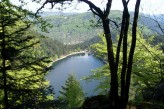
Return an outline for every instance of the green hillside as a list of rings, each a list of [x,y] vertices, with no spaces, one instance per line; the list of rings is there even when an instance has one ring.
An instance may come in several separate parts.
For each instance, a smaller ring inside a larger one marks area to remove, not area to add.
[[[95,28],[92,27],[92,20],[96,20],[96,18],[94,18],[92,14],[88,13],[85,13],[81,14],[77,14],[61,15],[51,14],[53,15],[48,14],[48,16],[44,16],[44,20],[45,20],[50,24],[54,26],[52,28],[48,28],[48,33],[42,32],[38,29],[38,32],[53,39],[59,40],[65,44],[72,44],[83,43],[83,42],[88,40],[96,36],[97,36],[98,33],[100,33],[101,29]]]
[[[48,12],[46,13],[42,13],[41,15],[45,21],[53,26],[52,28],[48,28],[48,32],[47,33],[43,32],[37,27],[36,28],[39,34],[41,34],[49,37],[56,40],[60,41],[64,44],[65,44],[69,45],[82,43],[89,40],[97,35],[102,32],[102,27],[98,21],[99,21],[99,19],[95,17],[92,13],[88,12],[84,13],[62,13]],[[160,31],[155,22],[150,18],[146,18],[147,15],[141,13],[140,15],[139,22],[139,28],[140,26],[143,30],[144,36],[146,38],[153,34],[156,34]],[[110,14],[111,24],[112,37],[115,38],[116,35],[118,30],[117,25],[120,29],[122,12],[117,10],[113,10]],[[158,34],[157,38],[154,39],[158,41],[163,41],[164,39],[162,36],[160,38]],[[134,13],[132,12],[130,14],[132,17]]]
[[[42,45],[44,50],[49,56],[53,56],[57,55],[58,58],[61,55],[67,54],[73,51],[79,50],[83,50],[89,47],[90,45],[99,41],[98,34],[102,33],[102,28],[101,23],[98,18],[91,13],[87,12],[88,13],[59,13],[49,12],[41,14],[44,20],[45,20],[54,27],[50,28],[47,28],[48,32],[43,32],[36,26],[35,28],[39,34],[43,35],[48,37],[48,38],[41,40]],[[146,39],[152,36],[152,34],[155,36],[154,41],[151,43],[155,45],[164,41],[164,37],[159,35],[156,31],[152,31],[155,29],[159,31],[160,31],[158,27],[157,29],[156,23],[152,20],[143,16],[147,15],[141,13],[139,21],[139,27],[137,28],[142,28],[142,32],[144,36]],[[113,39],[116,39],[116,37],[121,25],[121,20],[122,12],[120,11],[114,10],[116,11],[111,11],[110,17],[111,21],[110,25]],[[133,16],[134,12],[131,12],[130,15]]]

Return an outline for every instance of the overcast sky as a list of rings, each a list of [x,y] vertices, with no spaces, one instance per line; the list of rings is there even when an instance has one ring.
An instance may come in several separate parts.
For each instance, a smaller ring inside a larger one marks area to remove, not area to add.
[[[164,0],[141,0],[141,3],[140,12],[144,13],[153,14],[164,14]],[[74,3],[72,7],[71,5],[71,8],[66,8],[68,9],[63,12],[85,12],[89,9],[88,5],[87,5],[84,3],[79,3],[81,4]],[[23,0],[29,3],[27,4],[26,8],[34,12],[38,9],[45,0],[41,0],[44,1],[40,4],[35,3],[31,2],[33,0]],[[112,6],[112,10],[122,10],[122,3],[121,1],[123,0],[113,0]],[[105,6],[105,1],[107,0],[89,0],[92,1],[96,6],[101,7],[102,10]],[[46,5],[46,7],[42,10],[45,11],[59,11],[56,9],[55,8],[59,8],[61,6],[54,6],[56,7],[53,9],[50,10],[50,5]],[[129,9],[130,11],[134,11],[134,5],[136,0],[130,0],[129,5]],[[19,5],[19,0],[11,0],[12,3]],[[65,7],[68,7],[66,4]]]

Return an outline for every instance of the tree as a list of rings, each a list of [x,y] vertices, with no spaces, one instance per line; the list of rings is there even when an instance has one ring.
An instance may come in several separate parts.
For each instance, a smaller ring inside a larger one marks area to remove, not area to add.
[[[48,82],[44,79],[45,75],[49,68],[47,67],[50,62],[48,58],[43,55],[41,58],[39,52],[36,52],[35,49],[39,49],[39,41],[33,36],[29,35],[30,31],[30,27],[33,22],[28,19],[29,12],[11,4],[8,0],[3,0],[5,1],[0,2],[0,53],[1,51],[0,58],[0,75],[1,81],[0,85],[1,101],[0,107],[3,108],[7,109],[12,108],[12,109],[17,108],[15,109],[26,108],[40,108],[41,104],[42,103],[46,104],[48,100],[49,101],[53,99],[53,95],[52,91],[48,86]]]
[[[124,8],[123,12],[121,28],[120,35],[118,43],[116,56],[114,55],[113,48],[113,44],[111,36],[111,31],[109,25],[110,21],[109,17],[112,4],[112,0],[107,0],[106,7],[104,10],[102,10],[91,2],[92,1],[86,0],[79,0],[79,2],[83,2],[87,4],[92,12],[94,14],[98,16],[102,22],[103,29],[104,31],[104,35],[106,39],[107,44],[108,58],[109,65],[111,77],[111,81],[110,85],[111,87],[109,93],[109,100],[110,108],[113,109],[121,109],[119,108],[125,109],[128,102],[129,95],[129,91],[131,75],[133,61],[133,57],[135,49],[136,41],[136,35],[138,16],[139,12],[140,2],[142,0],[136,0],[133,22],[132,27],[132,37],[131,46],[129,54],[127,52],[127,38],[128,30],[130,22],[130,17],[128,7],[128,2],[129,4],[130,0],[122,0],[122,3]],[[121,93],[119,98],[118,89],[118,67],[120,55],[120,52],[121,44],[123,44],[123,60],[121,78]],[[66,1],[66,3],[70,3],[74,0],[46,0],[42,6],[37,12],[41,9],[44,8],[45,5],[49,3],[51,4],[52,8],[58,3],[64,5]],[[120,97],[120,101],[119,99]]]
[[[62,102],[66,103],[66,104],[65,108],[68,109],[75,109],[79,108],[82,104],[84,100],[84,92],[82,90],[82,86],[81,88],[80,84],[76,79],[74,75],[69,75],[68,79],[66,81],[65,86],[62,86],[62,91],[61,89],[59,98]]]
[[[151,89],[155,87],[157,83],[158,83],[164,80],[163,71],[161,68],[161,64],[160,59],[161,61],[164,57],[164,56],[161,49],[160,48],[160,44],[155,46],[150,45],[151,41],[153,41],[153,37],[150,37],[148,40],[144,39],[142,34],[141,31],[138,31],[137,34],[137,39],[136,43],[137,43],[135,52],[134,57],[134,61],[132,73],[132,79],[131,90],[132,88],[130,95],[131,100],[134,100],[134,96],[137,99],[142,98],[141,93],[142,95],[142,90],[147,89]],[[88,79],[90,80],[94,79],[99,80],[101,84],[97,87],[100,92],[101,90],[101,93],[106,94],[107,92],[110,88],[110,86],[108,86],[109,80],[109,74],[108,67],[109,66],[105,65],[101,68],[99,68],[94,71],[93,70],[93,75],[90,76],[85,78],[87,81]],[[96,56],[100,58],[105,56],[107,52],[106,46],[106,42],[104,42],[105,37],[104,39],[103,35],[99,36],[101,37],[102,41],[91,46],[91,49],[94,50]],[[127,48],[129,53],[130,43],[130,39],[128,39],[128,44]],[[116,53],[116,48],[114,48],[114,52]],[[122,69],[118,69],[120,73],[120,71]],[[102,58],[105,59],[106,61],[106,58]],[[122,62],[122,60],[119,61]],[[121,52],[122,54],[122,49]]]

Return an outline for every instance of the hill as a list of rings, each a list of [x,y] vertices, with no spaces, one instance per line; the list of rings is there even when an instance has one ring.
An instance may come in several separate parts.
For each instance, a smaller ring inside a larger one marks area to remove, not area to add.
[[[48,33],[42,32],[37,26],[36,28],[39,34],[41,34],[49,37],[49,38],[57,40],[61,42],[66,45],[73,45],[81,43],[83,43],[86,41],[88,41],[95,37],[100,33],[103,31],[101,26],[99,22],[98,24],[99,19],[92,14],[91,12],[81,13],[60,13],[52,12],[48,12],[46,13],[42,13],[41,15],[43,18],[45,20],[54,27],[50,28],[48,28]],[[139,22],[139,27],[141,27],[145,38],[147,38],[151,36],[152,34],[156,34],[154,44],[160,43],[164,41],[164,36],[159,36],[160,30],[157,26],[158,26],[156,22],[153,19],[152,21],[153,16],[151,16],[144,14],[141,13],[140,15]],[[113,10],[110,14],[110,19],[115,22],[120,26],[122,14],[122,12],[117,10]],[[111,24],[111,28],[113,38],[115,38],[115,37],[117,33],[117,29],[114,23],[112,21]],[[134,17],[133,16],[134,12],[130,12],[130,16]],[[160,24],[164,24],[164,21],[160,20]],[[145,17],[145,16],[149,16],[150,17]]]
[[[62,14],[52,13],[50,14],[46,13],[42,15],[44,19],[45,20],[50,24],[54,26],[52,28],[48,28],[48,33],[42,32],[37,28],[39,33],[49,37],[53,39],[59,40],[65,44],[74,44],[83,43],[85,41],[89,40],[94,37],[102,31],[103,30],[96,28],[91,27],[93,19],[95,22],[96,18],[94,18],[92,14],[88,13],[76,14],[77,13],[71,14]]]
[[[50,12],[46,13],[42,13],[41,15],[43,18],[45,20],[50,24],[54,26],[52,28],[48,28],[48,33],[42,32],[40,28],[36,26],[33,30],[37,29],[37,33],[40,35],[46,36],[49,38],[40,39],[42,48],[47,55],[51,57],[59,57],[62,55],[68,54],[68,53],[81,50],[84,50],[90,46],[90,45],[95,43],[99,41],[101,39],[97,36],[102,32],[102,27],[97,23],[98,19],[97,17],[94,17],[92,13],[80,13],[82,14],[76,13],[70,13],[64,14],[66,13],[58,13]],[[116,13],[116,15],[112,12],[113,16],[114,16],[116,17],[120,15]],[[113,35],[114,37],[116,33],[113,28]],[[120,11],[115,11],[118,12]]]

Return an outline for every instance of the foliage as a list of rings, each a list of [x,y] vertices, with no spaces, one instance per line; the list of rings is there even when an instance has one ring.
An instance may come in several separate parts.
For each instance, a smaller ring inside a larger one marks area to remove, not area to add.
[[[96,43],[90,46],[91,50],[92,53],[93,51],[93,55],[94,54],[99,58],[103,58],[103,60],[107,61],[107,50],[106,45],[107,47],[106,41],[104,37],[104,34],[100,34],[99,37],[101,40],[100,39],[99,43]]]
[[[150,43],[153,39],[153,37],[149,38],[149,40],[145,40],[140,32],[138,32],[137,41],[136,52],[135,50],[134,59],[132,80],[131,91],[131,99],[134,99],[134,95],[136,96],[141,95],[141,92],[143,88],[147,88],[154,87],[156,84],[164,79],[163,72],[163,66],[160,66],[163,64],[163,60],[164,56],[162,51],[160,48],[160,44],[155,46],[150,45]],[[109,74],[108,68],[110,68],[106,65],[93,71],[93,75],[90,76],[84,79],[88,80],[96,79],[100,80],[100,84],[97,88],[99,89],[97,90],[101,90],[101,93],[107,93],[110,87],[109,84],[109,79],[108,79],[110,75]],[[102,41],[98,43],[91,46],[91,48],[98,57],[102,57],[103,56],[105,60],[106,59],[105,55],[107,54],[106,47],[106,43],[103,41],[104,39],[103,35],[99,36],[101,37]],[[129,38],[128,41],[130,41]],[[130,46],[129,44],[128,46]]]
[[[0,108],[7,108],[5,109],[12,108],[20,109],[25,108],[41,108],[43,104],[47,104],[47,108],[51,107],[53,105],[48,103],[49,100],[49,102],[54,99],[53,98],[53,93],[51,87],[49,87],[48,83],[44,78],[49,68],[47,67],[50,62],[50,60],[40,51],[39,53],[37,50],[41,49],[39,42],[37,38],[29,34],[30,32],[29,28],[32,23],[28,18],[28,13],[27,11],[20,8],[9,3],[4,1],[0,3],[0,38],[0,53],[1,51],[0,58],[0,91],[1,95],[0,102]]]
[[[81,88],[80,84],[76,79],[74,75],[69,75],[68,79],[66,81],[65,86],[62,86],[62,90],[60,92],[59,100],[62,100],[60,101],[66,104],[61,107],[64,109],[75,109],[79,108],[82,104],[84,100],[84,92],[82,90],[82,86]]]

